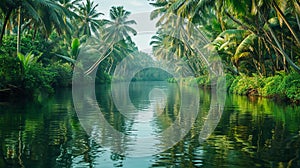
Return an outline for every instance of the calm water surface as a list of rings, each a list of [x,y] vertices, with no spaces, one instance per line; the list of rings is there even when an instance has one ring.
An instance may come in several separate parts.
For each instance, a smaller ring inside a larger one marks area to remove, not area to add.
[[[209,90],[200,90],[199,114],[192,128],[184,139],[171,148],[155,155],[143,157],[130,157],[113,153],[110,148],[102,146],[87,134],[80,123],[73,106],[71,89],[64,89],[59,91],[52,98],[40,98],[36,101],[27,101],[21,98],[7,102],[0,102],[0,167],[27,167],[31,168],[48,167],[102,167],[106,168],[115,167],[186,167],[228,167],[233,168],[256,167],[300,167],[300,107],[258,98],[250,98],[233,95],[227,95],[224,111],[217,127],[209,139],[202,143],[198,141],[199,134],[210,107],[211,95]],[[96,94],[98,103],[104,117],[115,129],[127,135],[131,138],[150,135],[155,136],[171,125],[179,115],[180,101],[180,94],[177,85],[160,82],[135,82],[130,85],[130,99],[136,109],[133,113],[134,118],[128,119],[118,111],[113,102],[109,85],[101,85],[96,87]],[[132,150],[131,144],[125,144],[128,151]],[[150,146],[148,150],[155,149],[155,146]],[[144,154],[148,151],[139,151]]]

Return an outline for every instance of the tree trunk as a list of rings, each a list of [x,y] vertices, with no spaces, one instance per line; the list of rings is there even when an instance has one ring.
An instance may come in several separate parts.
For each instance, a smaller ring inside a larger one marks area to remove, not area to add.
[[[235,17],[229,14],[229,13],[225,11],[225,13],[231,20],[239,25],[245,30],[247,30],[256,35],[257,35],[256,30],[252,30],[251,28],[244,24],[239,20],[235,18],[233,18]]]
[[[33,40],[37,39],[36,38],[37,32],[37,27],[34,27],[34,31],[32,39]]]
[[[296,12],[295,16],[296,14],[296,19],[299,30],[300,32],[300,23],[298,14]]]
[[[286,25],[288,29],[289,29],[291,33],[294,37],[297,43],[296,42],[297,46],[300,46],[300,41],[297,36],[295,32],[290,25],[286,19],[283,12],[281,10],[278,6],[274,0],[273,3],[272,3],[275,10],[278,12],[281,17],[283,21]]]
[[[271,34],[271,35],[280,51],[280,52],[286,60],[292,67],[296,72],[300,74],[300,67],[295,64],[285,52],[282,47],[274,33],[272,29],[268,24],[267,22],[267,26]]]
[[[284,34],[282,33],[281,32],[281,37],[282,45],[281,45],[283,50],[285,50],[286,46],[285,48]],[[283,57],[284,71],[288,73],[288,68],[285,57]]]
[[[107,73],[110,75],[113,65],[113,61],[114,62],[112,59],[111,64],[111,65],[108,70]]]
[[[90,74],[97,68],[100,63],[112,53],[113,49],[113,44],[109,46],[111,46],[111,51],[108,52],[110,53],[108,53],[102,57],[99,58],[89,69],[84,72],[85,75],[89,75]]]
[[[18,11],[18,23],[17,38],[17,54],[21,52],[20,50],[20,46],[21,32],[21,6],[19,6]]]
[[[280,43],[275,35],[275,34],[272,29],[268,23],[267,19],[264,16],[263,19],[264,20],[267,27],[270,33],[272,38],[275,42],[275,43],[278,48],[278,50],[283,57],[283,59],[285,59],[296,72],[300,74],[300,67],[295,64],[285,52]],[[270,41],[271,45],[273,45],[272,43],[274,42]],[[268,33],[266,32],[265,33],[268,37]],[[259,11],[258,11],[259,13],[261,12]],[[274,3],[273,4],[274,6]]]
[[[1,32],[0,39],[0,47],[2,44],[2,42],[6,27],[7,24],[9,19],[12,12],[12,9],[9,9],[5,17]]]

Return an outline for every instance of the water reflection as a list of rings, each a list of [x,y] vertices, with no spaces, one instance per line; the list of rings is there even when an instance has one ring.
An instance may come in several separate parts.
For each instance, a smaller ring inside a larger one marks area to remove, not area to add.
[[[105,132],[94,129],[92,132],[96,141],[105,146],[113,147],[114,152],[124,155],[134,157],[150,156],[165,150],[171,147],[182,139],[186,135],[196,119],[199,99],[197,92],[194,92],[194,88],[188,87],[182,87],[180,88],[176,85],[163,82],[136,82],[127,87],[126,83],[121,83],[115,84],[108,96],[102,98],[102,94],[97,94],[102,113],[107,116],[104,122],[112,121],[109,126],[113,125],[116,126],[120,125],[118,120],[112,120],[110,116],[115,116],[119,118],[123,118],[124,121],[131,124],[125,124],[125,126],[130,125],[130,129],[122,130],[118,128],[113,128],[114,130],[103,125],[107,128]],[[113,109],[107,109],[106,106],[102,106],[102,99],[109,99],[105,102],[109,102],[113,101]],[[90,125],[90,120],[85,120],[86,128],[87,126],[89,131],[95,125]],[[161,123],[160,119],[166,117],[171,118],[171,122]],[[122,133],[115,133],[118,135],[111,136],[116,129]],[[156,115],[158,110],[161,115]],[[164,125],[168,125],[168,127],[160,127]],[[96,129],[102,128],[103,124]],[[106,142],[111,142],[108,144],[103,144]],[[92,110],[91,114],[95,114]],[[97,122],[102,123],[102,120]],[[112,95],[113,99],[109,96]]]
[[[300,106],[277,103],[270,100],[260,98],[252,99],[245,97],[229,95],[227,97],[223,115],[216,129],[209,139],[202,143],[198,142],[199,132],[204,124],[211,105],[210,101],[213,96],[210,91],[200,90],[200,98],[199,114],[194,125],[185,138],[173,147],[156,155],[147,157],[132,158],[112,153],[110,149],[101,146],[90,137],[86,133],[79,122],[72,103],[71,91],[67,89],[59,91],[54,97],[37,102],[27,102],[21,98],[14,102],[0,102],[0,167],[124,167],[253,167],[300,167]],[[138,110],[134,112],[139,113],[148,108],[157,108],[159,114],[149,114],[151,121],[146,123],[149,130],[142,132],[134,131],[143,124],[144,116],[138,117],[133,120],[129,120],[119,113],[111,99],[109,86],[99,86],[96,93],[98,102],[105,119],[110,124],[116,129],[127,134],[158,133],[167,128],[174,122],[179,114],[180,102],[180,94],[176,92],[168,92],[168,87],[161,87],[151,93],[162,94],[159,96],[151,94],[149,99],[149,94],[153,88],[148,88],[150,92],[136,92],[138,88],[147,89],[145,85],[136,84],[131,87],[137,89],[131,91],[131,101]],[[161,111],[160,106],[165,103],[166,107]],[[157,102],[153,101],[154,97],[162,101]],[[164,93],[168,98],[164,103]]]

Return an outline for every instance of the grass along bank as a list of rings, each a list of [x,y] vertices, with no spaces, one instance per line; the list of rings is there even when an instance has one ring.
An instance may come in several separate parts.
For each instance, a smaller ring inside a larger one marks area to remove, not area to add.
[[[300,75],[294,72],[287,74],[282,72],[278,72],[275,76],[269,77],[252,76],[252,77],[247,76],[243,75],[235,77],[228,77],[228,91],[235,94],[251,96],[259,96],[271,98],[276,99],[282,101],[289,101],[297,103],[300,103]]]
[[[250,76],[244,75],[234,76],[226,73],[226,87],[218,86],[219,90],[221,88],[226,89],[227,92],[234,94],[249,96],[254,96],[265,97],[275,99],[279,101],[288,101],[294,103],[300,103],[300,76],[298,73],[294,72],[287,74],[283,72],[277,72],[275,76],[269,77],[263,77],[256,75]],[[180,79],[183,84],[193,86],[198,86],[204,88],[210,88],[212,84],[217,82],[211,82],[216,80],[212,77],[206,76],[201,76],[196,78],[190,78]],[[171,83],[178,82],[173,78],[169,78],[167,81]],[[219,84],[225,79],[220,79],[217,80]]]

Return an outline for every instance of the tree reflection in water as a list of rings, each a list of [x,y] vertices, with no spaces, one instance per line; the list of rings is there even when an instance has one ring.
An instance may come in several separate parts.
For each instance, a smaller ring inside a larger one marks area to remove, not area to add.
[[[211,136],[201,144],[198,140],[199,133],[206,119],[210,105],[211,94],[209,90],[200,90],[200,112],[192,128],[184,139],[171,148],[154,156],[135,158],[131,158],[112,153],[109,149],[101,146],[88,136],[81,126],[74,111],[70,89],[60,90],[53,98],[44,99],[40,101],[30,102],[21,99],[13,102],[6,102],[0,103],[0,167],[109,167],[197,167],[300,167],[300,117],[300,106],[284,104],[261,98],[250,98],[233,95],[228,95],[222,117],[217,127]],[[111,99],[109,86],[98,87],[97,99],[106,120],[118,130],[125,133],[131,133],[135,121],[128,120],[117,111]],[[167,96],[173,99],[167,99],[166,106],[160,114],[152,116],[154,122],[150,125],[159,131],[169,127],[177,118],[180,105],[180,94],[176,92],[167,92]],[[149,93],[138,94],[132,91],[131,100],[134,105],[142,109],[149,103]],[[139,88],[145,88],[144,84]]]

